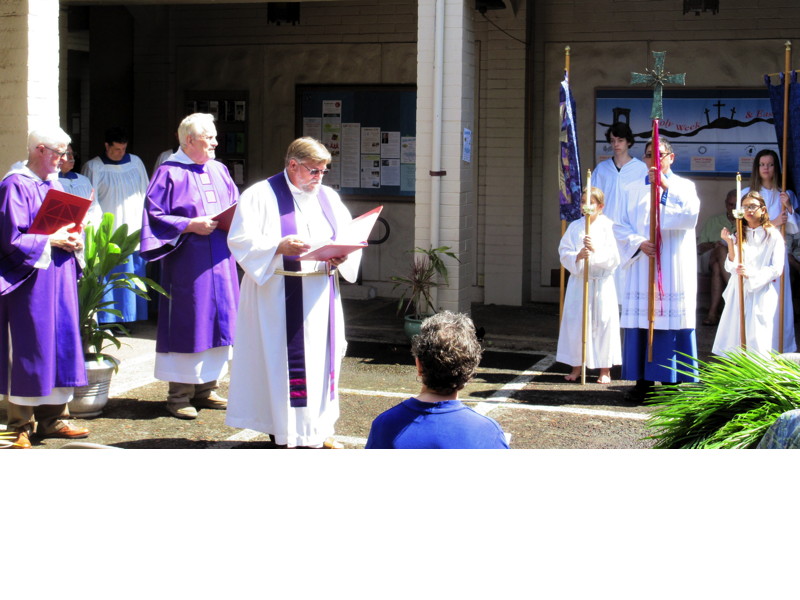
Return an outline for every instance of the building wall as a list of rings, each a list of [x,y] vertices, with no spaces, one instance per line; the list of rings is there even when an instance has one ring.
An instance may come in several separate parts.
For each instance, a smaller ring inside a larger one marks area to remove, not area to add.
[[[26,146],[27,134],[30,129],[59,125],[58,95],[59,73],[58,13],[51,0],[4,0],[0,4],[0,169],[4,175],[11,163],[27,158]]]
[[[541,137],[541,187],[536,190],[541,202],[536,211],[543,224],[539,245],[540,280],[533,282],[533,298],[556,300],[558,288],[549,287],[551,270],[559,267],[557,249],[560,232],[558,225],[557,148],[558,142],[557,89],[563,75],[565,45],[571,48],[570,79],[577,106],[581,170],[594,167],[593,142],[594,93],[600,87],[624,88],[629,85],[631,71],[641,72],[652,65],[651,51],[667,51],[666,68],[670,73],[686,73],[686,87],[763,88],[763,74],[784,70],[784,42],[791,40],[796,44],[800,29],[800,6],[787,0],[761,5],[755,3],[722,1],[719,14],[682,15],[682,3],[665,0],[650,0],[622,2],[611,0],[588,1],[577,0],[570,2],[548,2],[537,9],[537,33],[540,45],[544,83],[535,91],[534,99]],[[699,178],[695,179],[702,204],[698,228],[708,216],[722,211],[725,193],[735,186],[734,178]],[[637,143],[632,154],[640,157],[644,147]]]

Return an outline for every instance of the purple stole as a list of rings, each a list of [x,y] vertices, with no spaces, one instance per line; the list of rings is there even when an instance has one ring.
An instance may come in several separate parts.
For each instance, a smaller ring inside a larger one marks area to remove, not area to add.
[[[307,382],[305,362],[305,352],[303,318],[303,277],[290,275],[284,277],[286,334],[289,377],[290,407],[307,407]],[[281,172],[267,179],[277,199],[281,223],[281,236],[296,235],[297,229],[293,196],[286,181],[285,172]],[[334,399],[335,363],[335,274],[330,274],[329,279],[330,298],[329,303],[329,358],[330,398]],[[301,272],[301,263],[296,257],[283,256],[283,267],[284,271]],[[320,190],[319,196],[320,204],[327,219],[333,225],[334,221],[331,207],[324,191]]]

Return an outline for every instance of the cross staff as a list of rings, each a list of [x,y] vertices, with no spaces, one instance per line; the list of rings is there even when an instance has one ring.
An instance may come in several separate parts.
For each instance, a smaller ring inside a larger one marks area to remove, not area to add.
[[[645,73],[631,73],[631,85],[645,84],[653,88],[653,101],[650,115],[653,122],[653,143],[651,151],[654,158],[655,169],[651,169],[651,182],[650,242],[654,244],[656,248],[655,256],[649,258],[648,337],[648,362],[652,362],[652,350],[654,334],[655,314],[655,293],[657,264],[660,272],[660,228],[657,224],[660,214],[661,164],[660,145],[658,139],[658,122],[663,116],[663,85],[668,84],[685,84],[685,74],[671,74],[664,71],[665,52],[652,51],[654,59],[654,66],[653,70],[645,69]]]
[[[652,51],[655,64],[653,70],[645,69],[646,73],[642,74],[638,73],[631,73],[631,85],[645,84],[654,88],[653,101],[650,118],[654,120],[662,119],[663,115],[663,84],[676,84],[685,85],[685,74],[671,74],[664,71],[664,64],[666,52],[662,52]]]

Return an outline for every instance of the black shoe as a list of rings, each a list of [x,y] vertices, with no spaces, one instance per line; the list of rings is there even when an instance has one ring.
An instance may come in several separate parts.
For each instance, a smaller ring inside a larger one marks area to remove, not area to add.
[[[654,388],[654,382],[643,380],[637,380],[636,384],[625,394],[625,401],[634,404],[641,404],[646,400],[647,396],[653,392]]]

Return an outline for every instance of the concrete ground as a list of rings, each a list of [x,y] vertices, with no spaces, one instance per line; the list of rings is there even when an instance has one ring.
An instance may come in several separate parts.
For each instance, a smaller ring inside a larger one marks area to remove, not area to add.
[[[477,327],[484,330],[485,354],[477,377],[460,396],[475,409],[494,418],[511,437],[511,447],[520,449],[559,448],[647,448],[651,446],[645,422],[651,408],[626,404],[622,396],[632,382],[615,380],[609,385],[595,384],[596,373],[590,372],[586,385],[565,382],[562,377],[570,368],[554,361],[558,330],[558,305],[539,303],[519,307],[474,305],[472,315]],[[155,324],[137,323],[122,349],[113,353],[123,362],[112,380],[109,404],[99,418],[74,420],[92,430],[86,442],[124,448],[274,448],[266,434],[231,428],[224,424],[224,411],[202,410],[197,420],[185,421],[170,417],[164,407],[167,384],[153,380]],[[341,413],[335,436],[348,448],[363,448],[373,417],[419,390],[401,319],[395,315],[395,301],[381,299],[345,300],[346,333],[349,344],[341,375]],[[707,355],[714,336],[714,327],[697,327],[701,358]],[[59,448],[68,442],[50,439],[35,443],[34,448]],[[227,394],[228,379],[221,381],[221,395]],[[5,419],[5,406],[0,403],[0,419]],[[619,376],[618,368],[612,371],[612,377]]]

